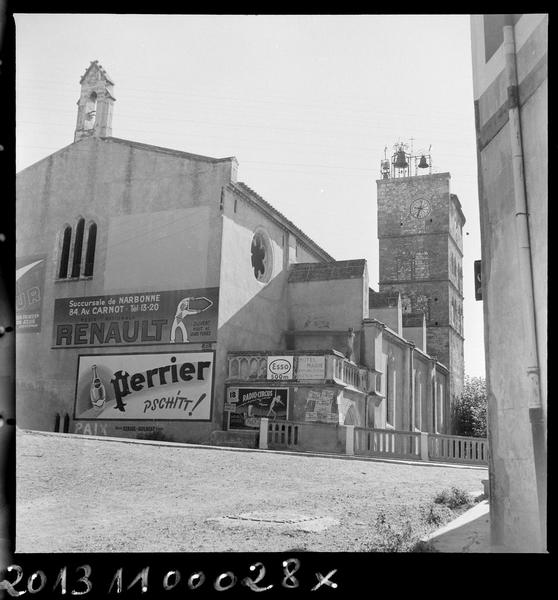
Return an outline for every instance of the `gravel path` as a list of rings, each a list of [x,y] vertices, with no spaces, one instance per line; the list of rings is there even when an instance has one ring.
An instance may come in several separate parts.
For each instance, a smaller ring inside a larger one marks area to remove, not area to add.
[[[376,516],[381,511],[394,520],[404,511],[415,511],[443,489],[454,486],[470,491],[482,490],[481,480],[487,478],[487,469],[407,464],[262,452],[251,452],[187,446],[177,447],[107,441],[17,431],[17,468],[16,551],[21,552],[191,552],[251,551],[264,552],[303,550],[314,551],[360,551],[373,535]],[[289,516],[293,513],[314,517],[327,517],[339,522],[322,531],[300,531],[294,526],[249,523],[236,519],[215,520],[225,516],[236,516],[253,511]]]

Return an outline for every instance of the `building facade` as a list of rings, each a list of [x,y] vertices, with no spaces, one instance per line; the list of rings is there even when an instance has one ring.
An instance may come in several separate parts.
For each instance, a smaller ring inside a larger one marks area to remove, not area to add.
[[[472,58],[477,140],[482,256],[482,297],[484,314],[488,410],[491,532],[493,544],[517,551],[546,551],[547,328],[548,144],[548,14],[493,15],[471,16]]]
[[[17,177],[17,407],[19,424],[25,428],[109,436],[163,439],[205,444],[256,446],[260,417],[314,423],[316,427],[311,449],[336,450],[342,439],[343,425],[446,433],[450,431],[450,373],[447,367],[428,353],[426,321],[422,312],[403,312],[399,292],[376,292],[369,287],[366,260],[337,261],[247,185],[238,181],[235,157],[217,159],[110,137],[114,94],[112,78],[94,61],[82,77],[75,142],[22,171]]]

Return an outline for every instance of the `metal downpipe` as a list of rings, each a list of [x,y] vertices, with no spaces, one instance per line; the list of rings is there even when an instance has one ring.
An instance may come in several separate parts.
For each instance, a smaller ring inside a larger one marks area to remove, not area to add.
[[[526,301],[522,303],[524,312],[526,372],[530,387],[528,399],[529,416],[531,427],[541,535],[541,545],[546,551],[546,432],[540,385],[540,376],[535,313],[535,305],[530,238],[528,219],[528,209],[526,193],[521,128],[514,28],[512,24],[506,24],[503,29],[504,37],[504,51],[508,88],[508,108],[515,205],[515,220],[518,250],[521,291]]]

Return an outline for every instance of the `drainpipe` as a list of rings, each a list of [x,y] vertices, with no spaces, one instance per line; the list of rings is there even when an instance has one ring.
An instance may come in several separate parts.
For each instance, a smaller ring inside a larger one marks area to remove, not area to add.
[[[546,539],[545,525],[546,521],[546,432],[540,387],[540,374],[538,353],[531,251],[528,218],[528,210],[525,183],[518,86],[514,29],[510,14],[503,29],[504,37],[504,51],[508,89],[508,107],[514,189],[516,234],[519,260],[520,292],[526,300],[522,303],[525,324],[524,341],[527,363],[526,373],[530,386],[528,401],[529,416],[531,427],[540,522],[541,528],[541,541]],[[543,541],[543,549],[547,544]]]

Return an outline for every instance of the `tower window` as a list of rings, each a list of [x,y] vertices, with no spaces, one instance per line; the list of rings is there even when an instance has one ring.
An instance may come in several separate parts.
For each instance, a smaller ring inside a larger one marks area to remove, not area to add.
[[[83,241],[85,222],[83,218],[78,221],[76,232],[76,237],[74,245],[74,250],[72,270],[71,277],[79,277],[81,268],[81,260]]]
[[[67,226],[64,230],[62,244],[60,262],[58,277],[61,278],[66,278],[68,274],[69,257],[71,240],[72,230],[71,226]]]
[[[97,226],[94,222],[89,227],[88,238],[87,243],[84,276],[92,276],[93,272],[95,253]]]
[[[97,98],[97,94],[93,91],[90,95],[87,101],[85,106],[84,123],[84,130],[92,130],[94,127],[96,118]]]

